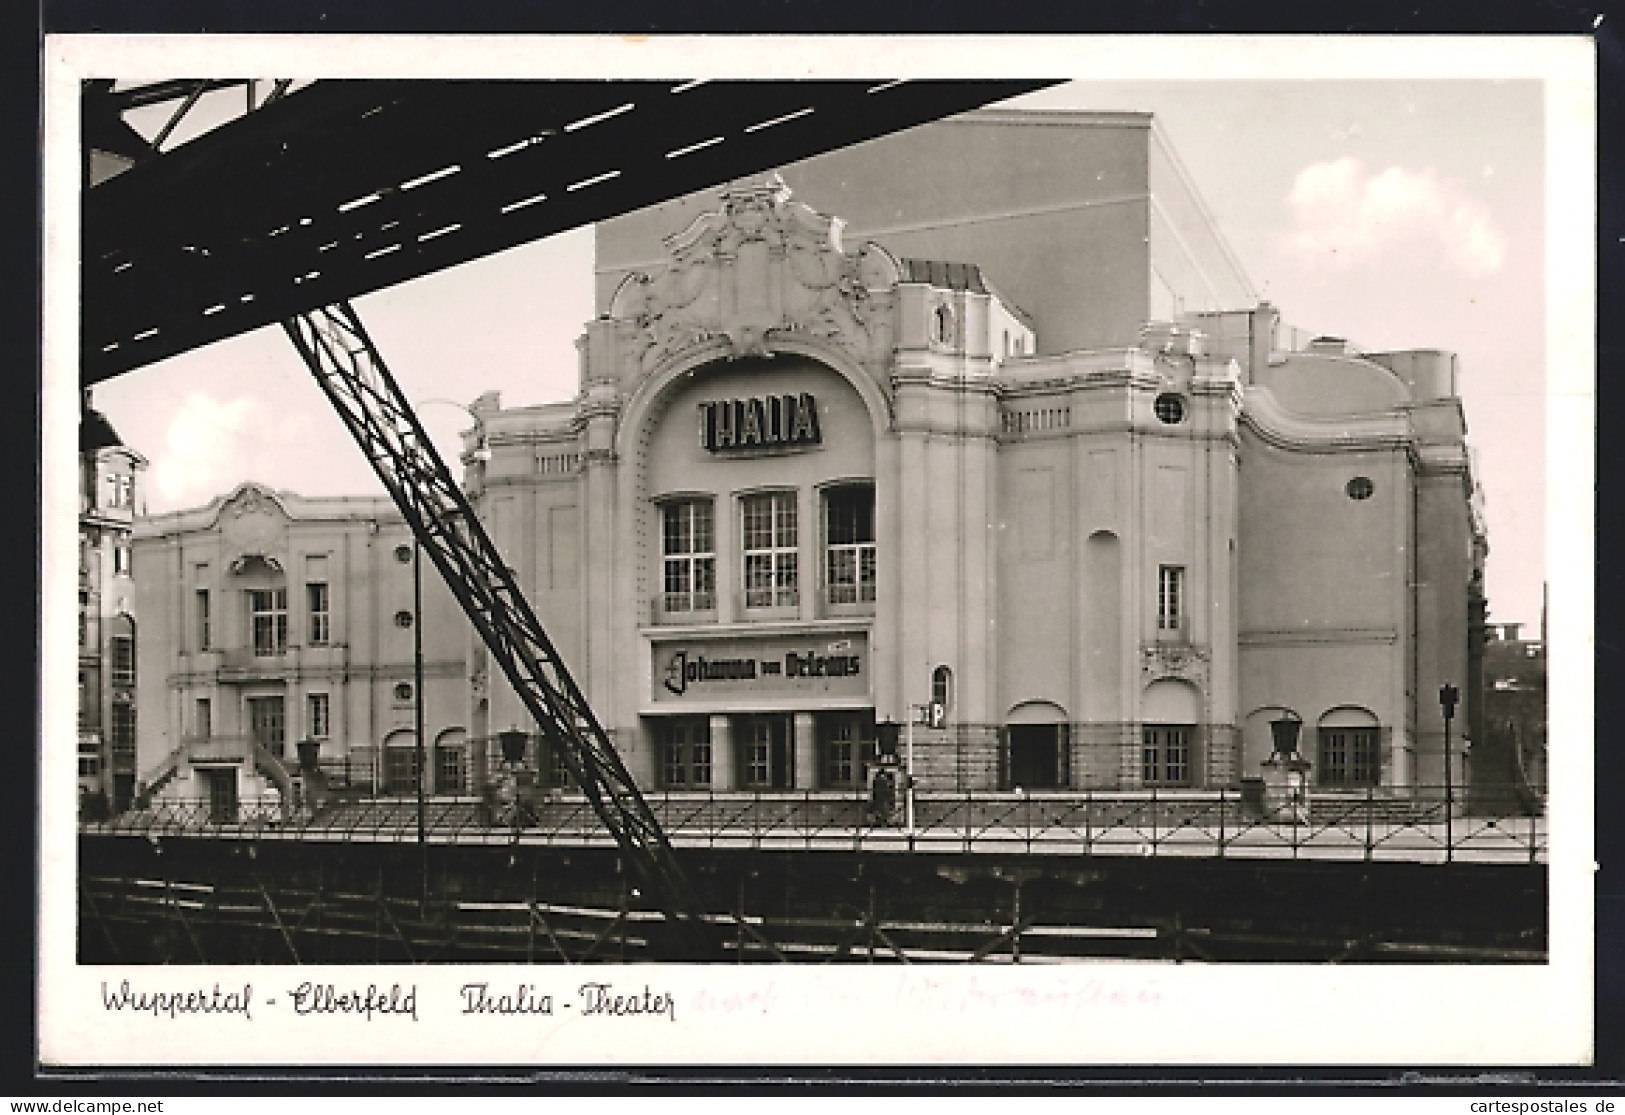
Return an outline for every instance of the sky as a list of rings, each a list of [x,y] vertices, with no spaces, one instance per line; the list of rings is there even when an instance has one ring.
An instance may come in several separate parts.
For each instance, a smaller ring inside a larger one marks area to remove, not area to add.
[[[1489,532],[1488,590],[1492,622],[1539,623],[1545,568],[1546,214],[1543,86],[1526,80],[1222,80],[1075,82],[1007,102],[1007,107],[1152,111],[1256,290],[1299,329],[1347,337],[1367,350],[1437,348],[1461,358],[1461,388]],[[382,489],[280,329],[265,329],[180,356],[98,386],[94,400],[128,444],[149,459],[144,496],[149,513],[199,505],[248,478],[307,495],[381,493]],[[358,299],[355,306],[430,433],[452,458],[468,416],[431,398],[467,402],[495,388],[508,406],[570,399],[576,391],[576,338],[592,315],[592,235],[584,228]]]

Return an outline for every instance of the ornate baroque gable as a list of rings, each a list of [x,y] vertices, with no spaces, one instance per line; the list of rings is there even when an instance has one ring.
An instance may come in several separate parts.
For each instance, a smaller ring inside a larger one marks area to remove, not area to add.
[[[274,494],[258,485],[250,483],[241,486],[223,504],[217,520],[226,553],[241,563],[241,568],[233,567],[231,572],[240,574],[264,566],[273,571],[280,571],[285,563],[282,559],[286,552],[288,516]],[[259,561],[243,561],[251,558]]]
[[[878,368],[889,358],[892,342],[893,289],[901,273],[895,259],[878,245],[866,243],[850,255],[841,247],[841,222],[794,200],[777,174],[763,181],[733,187],[723,194],[721,209],[699,216],[687,229],[665,240],[671,263],[659,273],[629,275],[617,292],[610,315],[625,327],[622,355],[642,373],[691,346],[725,337],[731,344],[731,358],[767,353],[773,334],[804,333],[831,341],[864,365]]]

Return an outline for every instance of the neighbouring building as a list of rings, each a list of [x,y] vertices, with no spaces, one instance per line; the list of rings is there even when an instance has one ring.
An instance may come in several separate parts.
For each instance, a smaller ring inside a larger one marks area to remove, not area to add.
[[[78,599],[78,783],[82,810],[90,814],[127,808],[133,798],[137,765],[137,611],[132,578],[132,533],[136,512],[139,475],[148,462],[124,444],[105,416],[93,408],[88,392],[83,400],[79,430]]]
[[[479,513],[637,779],[659,789],[848,791],[861,785],[876,726],[938,701],[946,722],[916,730],[916,771],[923,790],[1214,787],[1257,776],[1272,747],[1271,721],[1298,720],[1313,782],[1326,791],[1437,786],[1445,781],[1446,732],[1437,692],[1450,682],[1475,706],[1469,633],[1486,547],[1467,450],[1456,357],[1441,351],[1366,352],[1348,340],[1293,331],[1254,291],[1150,115],[987,111],[929,125],[608,221],[597,228],[597,315],[579,342],[580,390],[574,402],[513,408],[486,394],[465,448],[489,459],[467,477]],[[535,726],[480,651],[471,652],[473,734]],[[1458,787],[1467,716],[1458,711],[1450,747]]]
[[[1484,730],[1472,749],[1469,771],[1475,805],[1489,812],[1515,807],[1539,810],[1547,789],[1547,714],[1546,642],[1543,622],[1536,638],[1527,637],[1518,623],[1491,624],[1484,655]]]
[[[140,770],[145,796],[206,800],[217,817],[237,816],[243,803],[290,795],[299,740],[315,740],[327,782],[363,793],[414,793],[417,769],[414,577],[415,546],[399,513],[386,497],[307,498],[246,482],[203,507],[142,518],[136,529],[135,556],[143,669],[138,688],[149,714],[140,722]],[[421,575],[426,775],[431,793],[468,793],[466,620],[431,563]]]

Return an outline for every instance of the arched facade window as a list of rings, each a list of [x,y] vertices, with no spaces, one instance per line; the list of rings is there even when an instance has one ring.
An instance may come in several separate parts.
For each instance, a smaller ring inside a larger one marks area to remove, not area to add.
[[[412,794],[416,792],[418,775],[416,737],[410,730],[399,730],[387,736],[383,743],[383,793],[393,795]]]
[[[1381,762],[1381,728],[1376,716],[1365,708],[1343,707],[1330,710],[1321,717],[1317,725],[1315,764],[1316,784],[1327,787],[1366,787],[1379,785]]]
[[[433,785],[435,794],[466,794],[469,788],[467,734],[462,728],[446,729],[436,740],[434,748],[434,774]]]
[[[933,703],[941,705],[945,711],[951,709],[953,694],[953,676],[952,671],[947,665],[939,665],[932,673],[931,698]]]
[[[1141,782],[1149,786],[1185,786],[1193,784],[1197,753],[1197,726],[1200,720],[1200,694],[1189,682],[1176,679],[1159,679],[1148,686],[1142,699],[1144,721],[1141,730]]]

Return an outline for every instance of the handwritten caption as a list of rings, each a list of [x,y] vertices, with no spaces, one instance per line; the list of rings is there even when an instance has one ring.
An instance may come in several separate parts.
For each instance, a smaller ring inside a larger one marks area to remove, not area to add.
[[[296,1016],[351,1016],[368,1022],[392,1017],[420,1022],[418,985],[394,983],[385,988],[373,982],[364,987],[307,981],[277,995],[257,995],[253,983],[198,987],[140,988],[126,978],[115,987],[101,983],[101,998],[105,1011],[174,1020],[184,1015],[240,1015],[252,1023],[256,1008],[264,1014],[285,1006]],[[454,1012],[464,1015],[533,1016],[578,1015],[585,1018],[637,1018],[676,1021],[676,997],[668,990],[657,990],[646,984],[636,989],[591,980],[577,986],[572,994],[560,994],[531,983],[497,986],[487,982],[467,982],[458,989]]]

